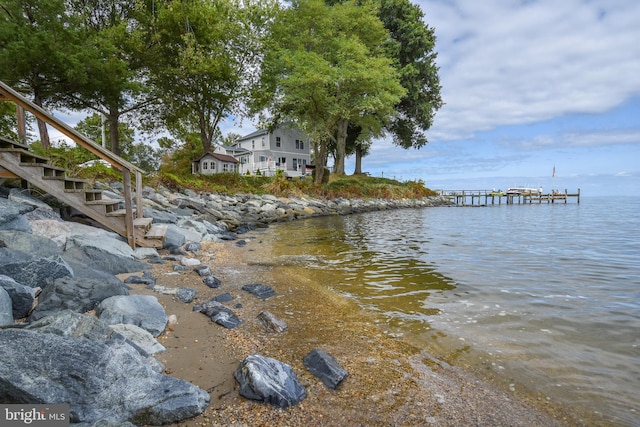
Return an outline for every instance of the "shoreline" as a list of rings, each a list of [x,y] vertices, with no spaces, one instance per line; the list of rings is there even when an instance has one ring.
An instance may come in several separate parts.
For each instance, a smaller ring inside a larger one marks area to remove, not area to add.
[[[386,335],[376,324],[375,316],[362,310],[352,301],[314,283],[303,283],[284,269],[248,260],[263,244],[258,235],[248,235],[246,246],[240,247],[232,243],[205,243],[198,257],[223,282],[219,289],[208,289],[194,271],[174,272],[171,263],[153,266],[152,272],[159,285],[193,287],[199,292],[195,304],[225,292],[231,293],[234,298],[228,305],[242,304],[242,308],[233,310],[245,321],[238,328],[229,330],[213,323],[201,313],[191,311],[192,304],[185,304],[169,295],[160,295],[134,284],[131,293],[146,293],[155,295],[168,313],[177,315],[178,323],[170,327],[158,339],[168,350],[155,356],[165,365],[165,373],[189,381],[210,393],[211,403],[202,415],[171,425],[184,427],[226,425],[292,425],[296,426],[325,425],[426,425],[440,426],[475,425],[497,426],[572,425],[545,403],[528,401],[526,397],[507,392],[402,341]],[[281,409],[243,398],[239,394],[233,373],[242,359],[250,354],[261,354],[291,365],[307,393],[307,398],[293,407]],[[336,390],[329,390],[302,366],[302,357],[314,348],[321,348],[334,356],[350,374]],[[281,334],[267,333],[254,319],[264,309],[287,321],[288,329]],[[263,301],[241,290],[242,284],[263,283],[276,289],[276,296]]]

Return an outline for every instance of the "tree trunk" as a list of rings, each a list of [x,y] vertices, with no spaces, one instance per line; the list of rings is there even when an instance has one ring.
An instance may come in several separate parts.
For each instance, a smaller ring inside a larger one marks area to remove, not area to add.
[[[343,119],[338,122],[337,126],[336,137],[336,154],[335,173],[343,175],[345,174],[346,141],[349,121],[345,119]]]
[[[108,117],[109,127],[109,132],[111,151],[115,154],[119,156],[121,155],[120,143],[119,138],[119,113],[110,110]]]
[[[327,152],[327,141],[319,141],[314,145],[315,163],[315,184],[322,184],[326,162]]]
[[[48,130],[46,123],[38,118],[37,123],[39,132],[41,144],[43,149],[48,150],[51,146]],[[34,88],[34,103],[40,107],[42,107],[42,98],[39,90]]]
[[[355,165],[354,174],[357,175],[362,174],[362,163],[363,151],[360,145],[358,143],[355,148]]]

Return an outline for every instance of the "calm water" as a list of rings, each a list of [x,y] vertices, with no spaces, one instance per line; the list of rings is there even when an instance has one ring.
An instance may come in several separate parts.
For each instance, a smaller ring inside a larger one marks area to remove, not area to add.
[[[448,207],[401,210],[307,220],[273,226],[260,237],[270,242],[269,257],[276,257],[281,265],[298,265],[301,272],[381,316],[383,326],[390,332],[455,364],[461,365],[516,391],[527,393],[566,407],[589,425],[640,425],[640,223],[640,199],[582,197],[581,204],[507,205],[484,207]]]

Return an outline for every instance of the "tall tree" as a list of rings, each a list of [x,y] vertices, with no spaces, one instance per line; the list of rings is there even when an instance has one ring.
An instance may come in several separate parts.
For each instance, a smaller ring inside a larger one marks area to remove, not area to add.
[[[360,2],[350,1],[332,6],[327,5],[321,0],[295,0],[288,9],[284,10],[274,27],[273,45],[269,51],[263,68],[262,91],[257,99],[257,106],[269,108],[276,118],[284,118],[294,121],[308,133],[315,142],[316,182],[321,182],[329,141],[334,141],[336,146],[336,172],[343,174],[348,126],[352,123],[362,127],[367,134],[377,135],[394,113],[393,108],[404,94],[398,75],[386,53],[384,44],[389,35],[378,18],[376,4],[368,1]]]
[[[389,53],[394,59],[395,65],[399,72],[402,86],[406,89],[406,94],[396,106],[397,114],[387,127],[393,136],[394,143],[404,148],[422,148],[428,141],[425,132],[432,126],[435,114],[443,104],[440,92],[441,87],[438,72],[438,68],[435,62],[437,55],[435,48],[436,38],[434,30],[425,23],[425,16],[420,7],[407,0],[380,0],[379,16],[394,42],[389,45]]]
[[[158,95],[162,100],[160,112],[172,134],[195,132],[199,134],[204,151],[210,151],[220,122],[229,116],[240,113],[247,100],[250,87],[257,81],[262,52],[262,40],[277,4],[268,0],[164,0],[155,2],[156,12],[153,19],[149,24],[155,61],[152,70],[152,79]]]
[[[154,100],[150,98],[146,78],[147,65],[145,61],[150,59],[143,43],[143,34],[139,24],[137,3],[123,0],[67,0],[68,12],[80,19],[79,28],[83,37],[83,43],[80,47],[84,69],[85,78],[71,81],[61,93],[61,102],[72,108],[89,109],[104,115],[108,121],[111,151],[121,155],[121,150],[118,130],[121,117],[147,106]]]
[[[34,103],[42,107],[51,101],[51,97],[59,91],[61,83],[81,77],[82,68],[75,47],[78,41],[74,18],[66,13],[65,0],[4,0],[0,6],[0,79],[22,91],[32,93]],[[46,124],[38,119],[38,127],[43,147],[48,148],[50,143]]]
[[[386,126],[386,130],[392,137],[395,144],[405,149],[412,148],[419,149],[428,143],[426,132],[432,125],[436,113],[443,104],[440,92],[441,89],[437,66],[435,62],[437,55],[435,48],[436,38],[434,29],[426,24],[424,14],[420,7],[409,0],[378,0],[379,4],[378,16],[392,37],[387,44],[388,57],[393,58],[394,67],[399,71],[401,84],[407,91],[395,108],[397,113]],[[361,156],[364,151],[356,149],[358,145],[371,143],[365,138],[357,136],[350,141],[355,145],[351,150],[356,153],[356,169],[353,173],[361,173]],[[327,0],[328,4],[336,4],[343,0]]]

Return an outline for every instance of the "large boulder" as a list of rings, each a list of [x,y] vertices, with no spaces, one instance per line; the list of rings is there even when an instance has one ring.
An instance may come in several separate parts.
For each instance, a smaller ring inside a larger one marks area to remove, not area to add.
[[[32,233],[14,230],[4,230],[0,232],[0,240],[3,244],[4,247],[27,254],[34,258],[48,257],[62,254],[62,250],[50,239],[32,234]]]
[[[163,307],[154,296],[146,295],[129,295],[127,296],[116,296],[110,297],[102,301],[96,309],[99,319],[109,325],[122,324],[132,324],[140,327],[148,331],[155,337],[159,336],[164,330],[168,322],[168,318]]]
[[[2,288],[0,286],[0,326],[4,326],[13,324],[14,319],[13,315],[12,302],[11,298],[7,292]]]
[[[0,248],[0,254],[6,262],[0,263],[0,274],[8,276],[20,283],[35,288],[44,288],[58,278],[73,276],[73,269],[58,255],[40,258],[36,258],[18,251],[10,251],[3,253],[8,248]]]
[[[111,340],[100,342],[35,332],[30,330],[8,329],[0,331],[0,389],[0,401],[7,403],[51,403],[68,402],[70,406],[70,421],[90,423],[102,420],[118,423],[128,421],[138,425],[148,424],[155,425],[170,424],[202,413],[209,403],[210,397],[205,391],[188,382],[157,373],[132,346],[122,340]]]
[[[74,246],[64,252],[63,257],[70,264],[90,266],[92,269],[115,275],[119,274],[136,272],[150,268],[148,264],[139,261],[131,257],[125,256],[105,250],[105,249],[92,246]]]
[[[2,197],[0,197],[0,230],[19,230],[29,232],[30,230],[28,220],[22,215],[35,209],[34,206],[12,201]]]
[[[300,384],[291,366],[271,358],[259,355],[250,355],[243,360],[233,375],[240,386],[240,394],[247,398],[271,404],[281,408],[285,408],[297,404],[306,397],[306,391]]]
[[[107,298],[118,295],[128,295],[128,292],[123,283],[118,281],[110,281],[64,277],[56,280],[53,284],[46,287],[39,297],[39,304],[30,316],[31,320],[36,320],[61,310],[71,310],[75,312],[83,313],[95,309],[99,303]]]
[[[3,288],[9,295],[12,301],[13,318],[20,319],[26,317],[34,306],[36,296],[40,293],[40,288],[34,288],[20,284],[10,277],[5,275],[0,275],[0,288]]]

